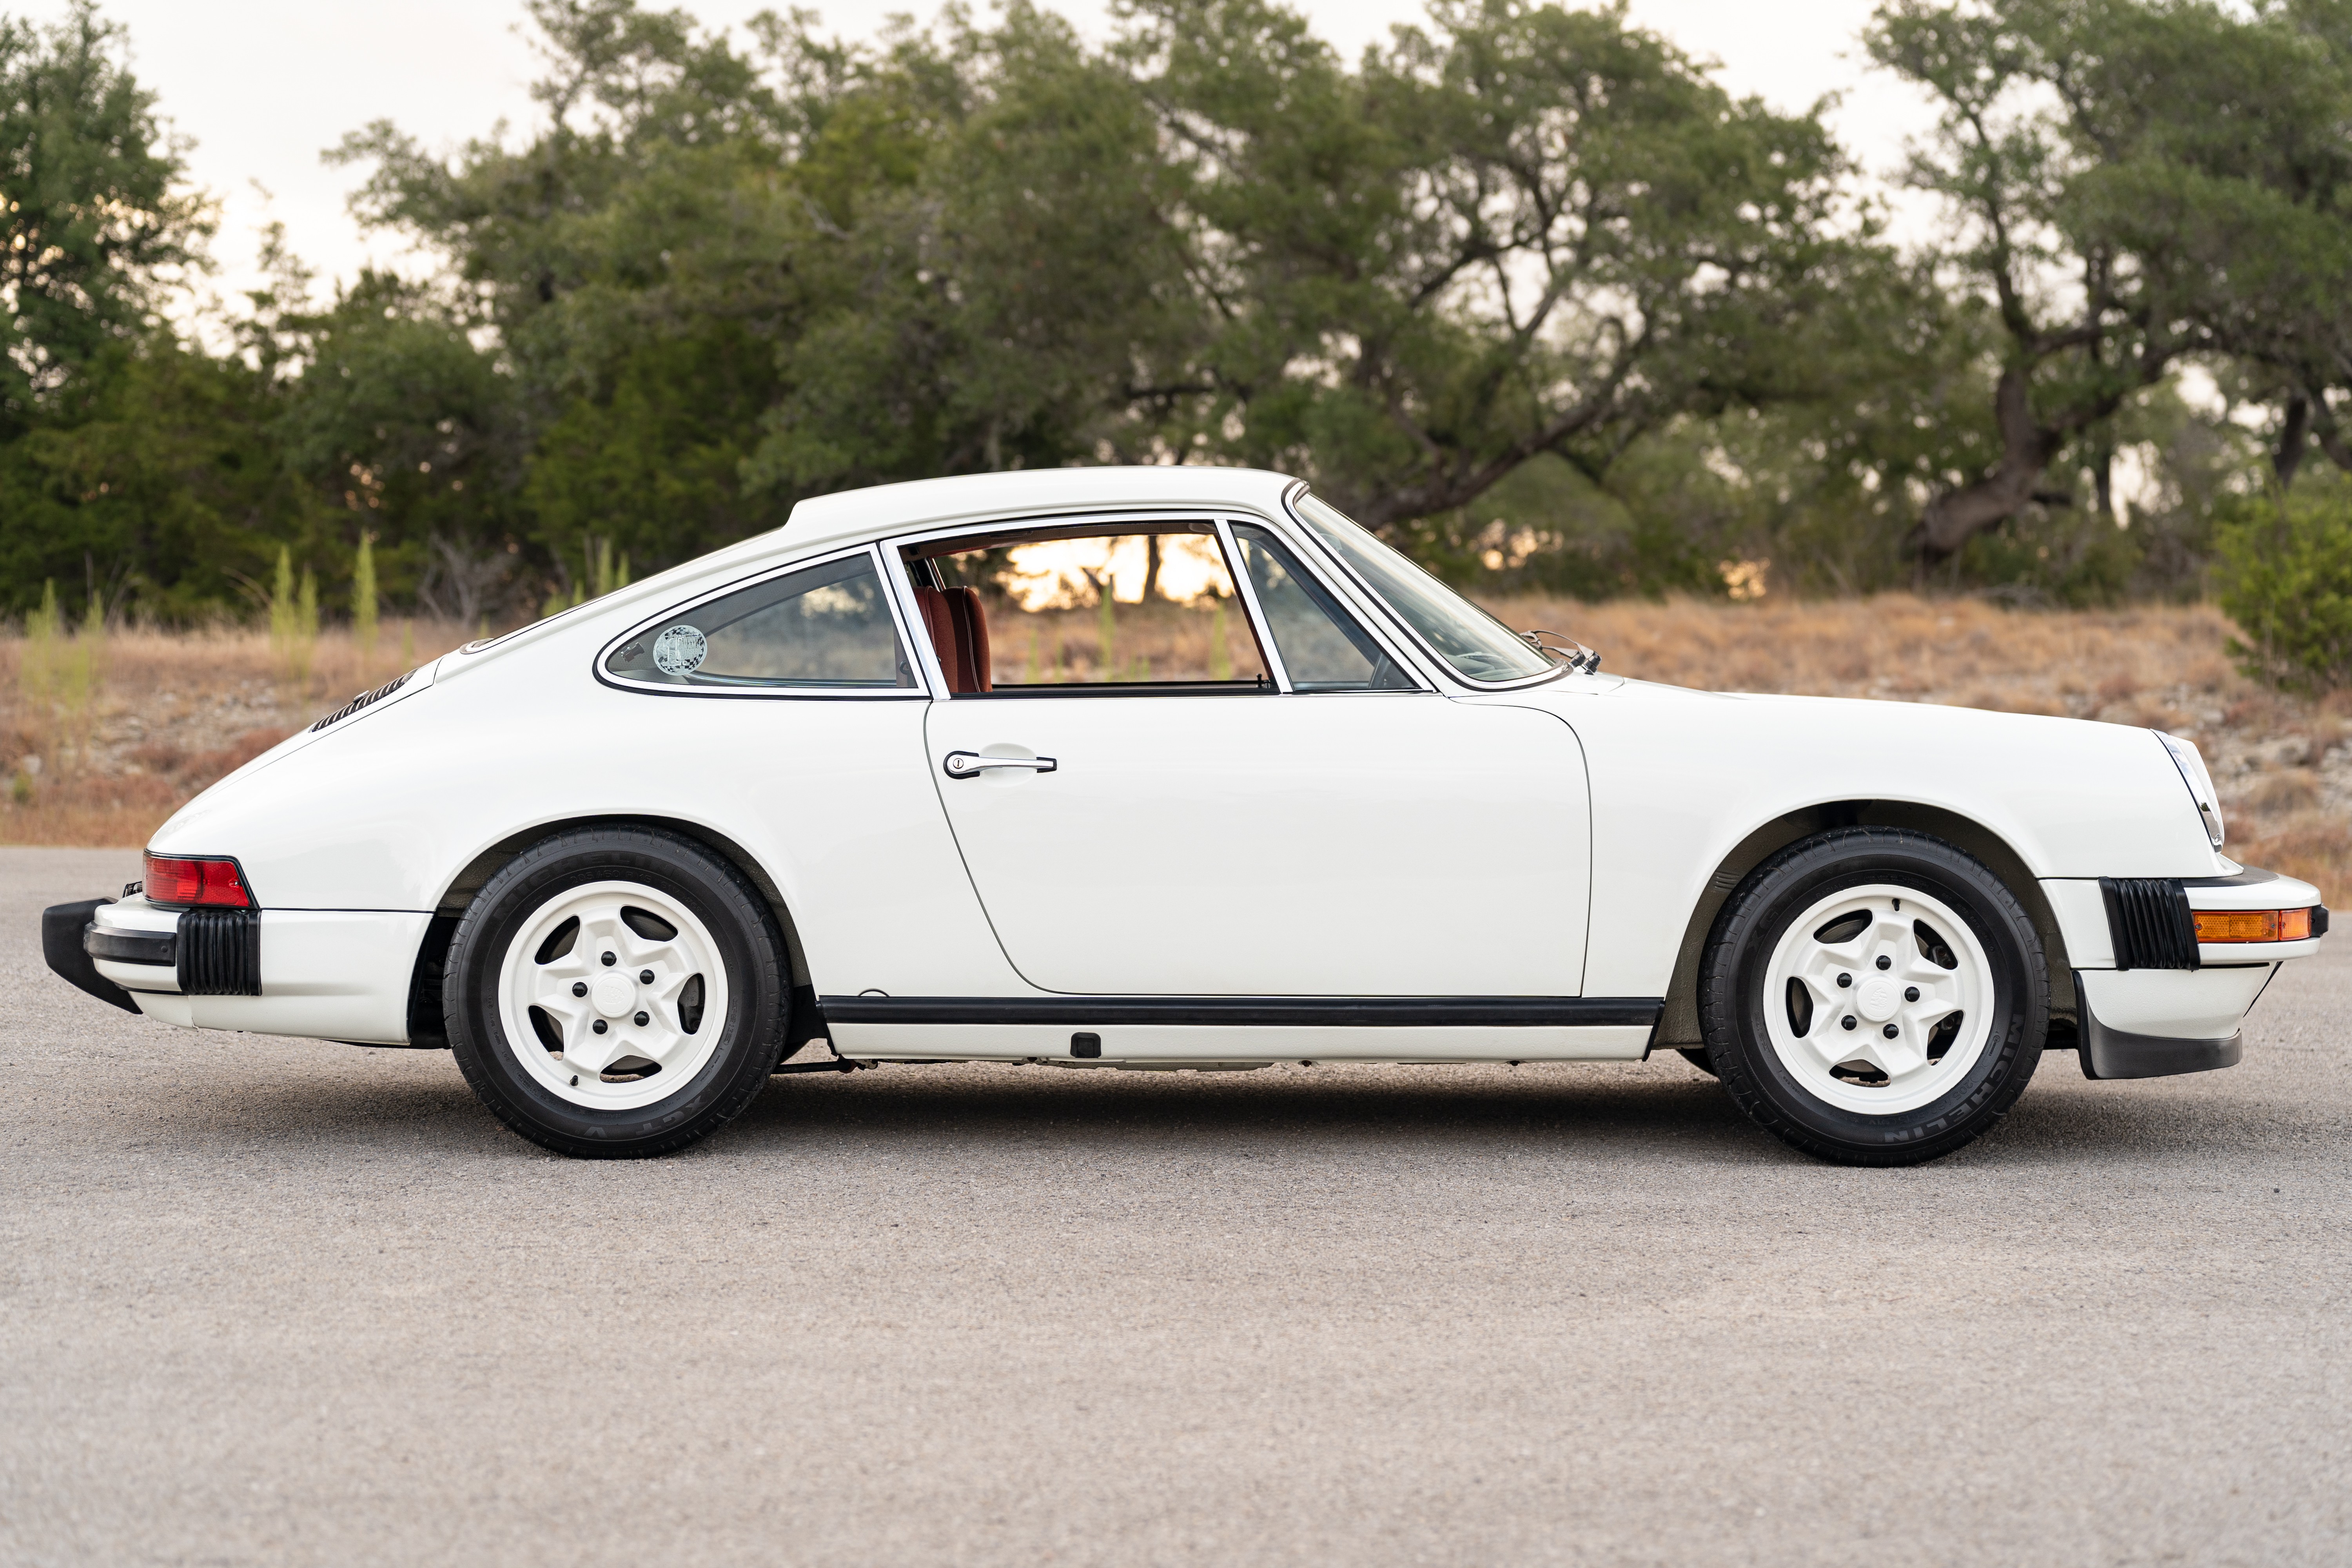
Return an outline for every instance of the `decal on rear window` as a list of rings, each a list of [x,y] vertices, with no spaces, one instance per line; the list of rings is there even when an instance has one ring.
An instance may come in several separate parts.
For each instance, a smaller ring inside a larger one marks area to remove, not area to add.
[[[662,631],[655,640],[654,661],[660,671],[674,676],[687,676],[699,668],[708,655],[708,640],[700,630],[691,625],[675,625]]]

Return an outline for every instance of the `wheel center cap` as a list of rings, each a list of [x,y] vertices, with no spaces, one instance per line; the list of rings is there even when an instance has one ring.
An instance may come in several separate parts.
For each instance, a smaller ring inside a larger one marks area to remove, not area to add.
[[[1857,1010],[1872,1023],[1883,1023],[1894,1016],[1900,1007],[1901,993],[1892,979],[1882,976],[1869,980],[1861,987],[1857,996]]]
[[[636,987],[634,981],[621,973],[608,973],[598,977],[592,985],[590,998],[597,1012],[609,1018],[619,1017],[630,1012],[635,1003]]]

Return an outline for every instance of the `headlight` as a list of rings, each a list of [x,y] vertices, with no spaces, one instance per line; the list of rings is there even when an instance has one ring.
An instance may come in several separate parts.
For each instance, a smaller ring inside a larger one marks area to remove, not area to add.
[[[2218,851],[2225,842],[2225,827],[2213,782],[2195,743],[2169,733],[2156,731],[2178,768],[2202,819],[2210,844]]]

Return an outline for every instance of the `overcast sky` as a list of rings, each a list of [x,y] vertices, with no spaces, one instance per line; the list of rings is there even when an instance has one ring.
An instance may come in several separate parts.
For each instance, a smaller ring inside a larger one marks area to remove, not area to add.
[[[359,171],[324,166],[319,154],[351,130],[386,117],[435,148],[487,132],[501,117],[522,127],[535,112],[527,90],[536,62],[520,32],[522,0],[101,0],[104,15],[128,25],[137,72],[177,132],[194,139],[193,174],[223,203],[215,288],[230,296],[252,280],[257,230],[272,216],[285,223],[293,249],[326,279],[348,279],[367,260],[399,265],[405,252],[394,237],[362,235],[344,208]],[[1933,122],[1918,96],[1863,63],[1854,38],[1872,8],[1869,0],[1632,0],[1631,16],[1699,58],[1718,61],[1726,87],[1794,110],[1832,91],[1844,97],[1833,123],[1869,167],[1887,172],[1899,159],[1904,140]],[[1324,37],[1350,58],[1396,23],[1419,18],[1423,0],[1296,0]],[[892,12],[929,16],[937,5],[835,0],[816,5],[827,31],[870,37]],[[687,0],[684,7],[709,26],[732,25],[785,0]],[[1109,30],[1102,0],[1046,0],[1092,37]],[[64,14],[64,0],[0,0],[0,10],[49,21]]]

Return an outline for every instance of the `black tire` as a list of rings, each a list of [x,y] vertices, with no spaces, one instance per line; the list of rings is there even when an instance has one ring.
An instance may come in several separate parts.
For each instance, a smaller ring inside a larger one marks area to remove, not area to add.
[[[648,1157],[675,1152],[708,1135],[751,1104],[781,1058],[790,1005],[780,936],[765,900],[738,869],[682,836],[646,828],[591,828],[561,833],[528,848],[500,868],[468,906],[451,941],[443,994],[446,1030],[457,1064],[480,1100],[515,1132],[554,1152],[584,1158]],[[570,887],[611,880],[639,882],[682,903],[707,928],[727,970],[730,1000],[719,1039],[708,1059],[676,1092],[639,1108],[609,1110],[574,1104],[544,1087],[523,1068],[507,1040],[497,992],[504,956],[532,914]]]
[[[1749,875],[1717,915],[1701,963],[1697,1008],[1714,1068],[1738,1107],[1760,1127],[1806,1153],[1831,1162],[1864,1166],[1902,1166],[1932,1161],[1974,1141],[2004,1116],[2029,1083],[2043,1048],[2049,1009],[2046,959],[2032,921],[2013,893],[1980,862],[1947,842],[1912,830],[1857,827],[1827,831],[1780,851]],[[1776,945],[1798,917],[1840,889],[1873,884],[1909,887],[1939,900],[1967,921],[1990,968],[1992,1027],[1979,1056],[1946,1093],[1915,1110],[1878,1115],[1859,1113],[1818,1097],[1782,1063],[1767,1033],[1764,973]]]
[[[1675,1047],[1678,1055],[1684,1058],[1690,1065],[1711,1077],[1718,1076],[1706,1050],[1702,1047]]]

